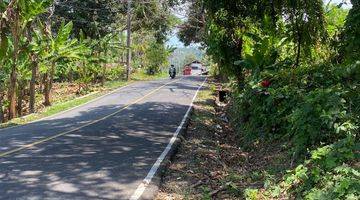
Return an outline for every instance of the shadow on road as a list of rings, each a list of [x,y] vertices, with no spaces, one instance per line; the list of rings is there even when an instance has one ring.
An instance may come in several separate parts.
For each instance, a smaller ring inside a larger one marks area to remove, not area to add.
[[[36,146],[32,148],[0,159],[0,199],[128,199],[146,175],[157,158],[165,148],[188,108],[188,103],[183,103],[183,99],[188,99],[188,96],[193,96],[199,85],[183,83],[172,84],[169,90],[178,91],[174,96],[167,95],[169,99],[159,99],[155,97],[146,102],[133,105],[122,112],[105,120]],[[38,140],[50,135],[51,131],[60,130],[67,130],[75,122],[88,123],[93,115],[99,117],[99,113],[112,113],[119,109],[120,105],[104,105],[92,108],[73,117],[36,122],[31,126],[44,128],[44,133],[35,134],[26,136],[26,140],[14,137],[7,141],[8,144],[15,145],[27,144],[31,141]],[[27,126],[18,128],[26,131]],[[2,140],[1,145],[6,143]],[[83,120],[89,118],[89,121]]]

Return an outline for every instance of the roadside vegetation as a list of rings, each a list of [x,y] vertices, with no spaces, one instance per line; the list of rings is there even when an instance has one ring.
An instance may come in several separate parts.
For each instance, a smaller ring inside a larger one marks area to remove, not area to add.
[[[225,109],[230,128],[223,137],[214,136],[213,130],[204,129],[209,139],[204,139],[202,130],[190,131],[197,140],[190,139],[191,146],[196,147],[194,156],[188,156],[190,152],[187,141],[184,145],[186,158],[175,159],[173,166],[177,164],[181,165],[179,170],[170,169],[170,173],[165,178],[164,190],[179,194],[175,199],[237,199],[359,199],[360,193],[359,131],[360,119],[360,37],[360,0],[350,0],[351,4],[325,4],[322,0],[310,1],[300,0],[278,1],[247,1],[198,0],[189,1],[188,21],[182,25],[179,35],[186,44],[201,42],[214,63],[211,70],[214,76],[219,78],[222,85],[218,90],[229,90],[228,102]],[[193,174],[191,184],[196,184],[185,191],[181,181],[184,175]],[[224,150],[215,140],[240,150]],[[213,170],[210,160],[219,160],[218,172]],[[166,180],[180,173],[171,188]],[[196,124],[198,115],[203,115],[202,110],[195,111],[194,123]],[[194,159],[201,163],[186,168]],[[220,118],[214,115],[203,120],[211,120]],[[233,164],[227,162],[226,158],[232,158]],[[206,155],[199,155],[202,148]],[[218,179],[217,183],[213,185],[214,179]]]
[[[127,3],[110,0],[89,1],[73,0],[0,0],[0,123],[16,123],[12,119],[45,110],[52,113],[78,104],[74,102],[83,102],[96,96],[96,94],[88,96],[80,100],[75,100],[65,106],[48,109],[49,105],[62,103],[77,97],[98,92],[119,86],[124,85],[126,81],[126,69],[127,47],[126,43],[127,21]],[[174,49],[166,46],[167,35],[178,21],[176,17],[170,13],[171,2],[160,2],[156,1],[146,2],[140,2],[134,1],[131,5],[131,20],[132,43],[130,47],[132,56],[131,64],[132,80],[148,80],[163,76],[162,67],[168,66],[168,57]]]

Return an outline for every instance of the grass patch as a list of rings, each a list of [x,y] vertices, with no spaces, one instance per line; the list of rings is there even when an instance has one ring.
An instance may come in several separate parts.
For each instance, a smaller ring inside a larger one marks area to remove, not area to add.
[[[157,79],[165,78],[169,76],[167,72],[162,72],[154,75],[150,75],[145,72],[145,71],[142,70],[137,72],[133,74],[132,73],[131,79],[135,81],[145,81]]]

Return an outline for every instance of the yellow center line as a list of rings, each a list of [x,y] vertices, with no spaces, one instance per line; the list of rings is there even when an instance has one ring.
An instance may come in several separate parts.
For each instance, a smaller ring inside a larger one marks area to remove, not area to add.
[[[0,153],[0,157],[8,156],[9,155],[35,146],[49,141],[65,135],[72,132],[79,130],[83,128],[94,124],[107,119],[119,113],[133,105],[145,99],[151,95],[158,91],[164,87],[170,84],[180,81],[182,78],[181,77],[180,79],[167,83],[157,88],[140,98],[126,105],[119,110],[115,112],[93,121],[84,125],[78,127],[74,129],[64,132],[48,137],[45,138],[32,143],[30,143],[6,152]]]

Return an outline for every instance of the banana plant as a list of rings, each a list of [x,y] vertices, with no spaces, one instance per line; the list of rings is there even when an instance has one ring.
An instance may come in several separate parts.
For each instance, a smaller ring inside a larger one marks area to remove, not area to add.
[[[1,11],[0,22],[0,39],[1,37],[0,46],[0,58],[2,66],[7,62],[11,62],[10,70],[10,74],[8,91],[9,111],[9,119],[15,118],[16,114],[16,92],[18,69],[17,70],[19,56],[22,51],[27,48],[29,42],[22,43],[22,41],[25,36],[27,27],[31,23],[41,14],[45,12],[47,7],[51,4],[52,0],[12,0],[8,1],[1,1],[0,6]]]
[[[17,90],[16,88],[17,94],[17,114],[18,116],[22,116],[23,114],[23,101],[25,97],[26,93],[26,88],[27,90],[28,83],[31,79],[31,72],[32,72],[29,66],[31,66],[31,61],[28,55],[28,52],[21,54],[19,57],[17,68],[18,75],[17,78]]]
[[[245,41],[250,41],[253,47],[249,50],[244,50],[244,55],[242,60],[236,61],[235,60],[234,65],[240,66],[242,69],[251,70],[253,76],[258,78],[261,72],[266,69],[268,70],[272,70],[272,66],[275,64],[279,57],[281,48],[288,42],[288,38],[285,37],[281,38],[275,36],[267,35],[260,36],[254,34],[248,33],[244,35]]]
[[[52,34],[45,31],[45,27],[35,32],[36,38],[33,44],[33,51],[39,55],[39,60],[40,72],[43,76],[44,84],[44,106],[51,106],[51,93],[57,62],[69,62],[73,61],[78,60],[88,51],[87,47],[76,39],[72,39],[71,34],[73,25],[72,21],[66,24],[62,23],[55,37],[53,34]],[[44,27],[42,24],[40,27]]]

